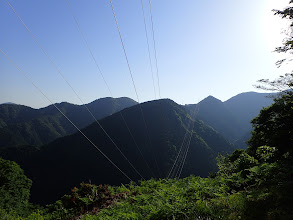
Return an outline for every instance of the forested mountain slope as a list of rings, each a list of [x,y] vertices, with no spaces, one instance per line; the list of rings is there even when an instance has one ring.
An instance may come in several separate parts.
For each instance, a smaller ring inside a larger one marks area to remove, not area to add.
[[[91,156],[85,142],[83,149],[75,146],[74,142],[69,142],[68,137],[58,139],[57,141],[40,149],[36,148],[23,158],[22,163],[27,170],[31,165],[30,173],[38,174],[35,167],[36,156],[41,156],[38,161],[39,169],[39,175],[34,177],[33,185],[37,183],[38,189],[33,189],[34,200],[44,204],[62,191],[67,191],[66,195],[60,195],[59,200],[45,208],[28,203],[29,190],[31,186],[31,180],[26,177],[22,169],[15,163],[0,158],[0,178],[5,181],[0,181],[0,190],[4,196],[0,202],[0,219],[19,219],[23,220],[36,219],[45,219],[49,220],[62,219],[85,219],[89,220],[120,219],[242,219],[250,220],[259,219],[292,219],[293,215],[292,210],[293,199],[292,182],[293,171],[292,156],[292,114],[293,109],[292,94],[284,94],[275,100],[274,104],[262,110],[258,116],[252,120],[253,132],[247,150],[235,150],[232,154],[218,157],[218,171],[206,178],[191,176],[181,179],[173,178],[154,179],[130,182],[105,162],[100,168],[100,163],[89,163],[93,159],[104,160],[93,151]],[[152,117],[159,120],[156,116],[160,115],[160,122],[168,122],[167,125],[175,124],[178,119],[182,127],[189,128],[188,117],[181,109],[168,100],[142,104],[142,108],[147,107],[152,107]],[[75,181],[81,173],[80,180],[92,177],[94,181],[104,179],[116,178],[123,183],[119,187],[106,184],[94,185],[92,180],[87,183],[75,184],[71,187],[71,191],[65,189],[64,184],[70,185],[69,181]],[[199,151],[201,156],[205,156],[212,151],[220,151],[224,149],[220,139],[214,138],[219,144],[217,149],[210,148],[211,151],[200,150],[204,148],[199,142],[190,148],[195,148],[191,154]],[[136,181],[136,179],[127,167],[120,162],[118,157],[113,149],[103,149],[111,152],[116,164]],[[136,113],[141,110],[135,106],[124,110],[128,119],[128,111],[135,117],[134,124],[139,125],[139,118]],[[202,126],[193,133],[193,136],[206,133],[201,131],[209,131]],[[90,135],[94,127],[92,125],[82,131]],[[79,135],[72,135],[71,138],[80,143]],[[130,160],[136,160],[129,152],[125,149]],[[100,121],[104,123],[116,114]],[[6,156],[15,156],[11,150]],[[175,113],[177,120],[170,120]],[[199,124],[196,120],[194,128],[198,128]],[[157,160],[158,164],[161,169],[162,161]],[[62,147],[64,144],[71,144],[70,147]],[[32,160],[23,160],[30,155]],[[196,159],[194,154],[190,156],[194,157],[187,160]],[[39,185],[39,181],[43,181],[43,186]],[[58,181],[54,183],[55,174]],[[162,155],[156,155],[158,160]],[[156,167],[151,167],[156,173]],[[57,154],[54,156],[51,149]],[[147,112],[144,118],[148,118]],[[211,142],[209,146],[215,146]],[[162,117],[162,113],[167,118]],[[49,157],[45,157],[46,152]],[[85,161],[81,157],[86,157]],[[43,165],[47,162],[47,167]],[[38,195],[35,190],[39,190]]]
[[[237,95],[223,102],[211,96],[207,97],[196,105],[185,105],[185,108],[189,111],[193,112],[197,112],[196,117],[211,126],[233,144],[237,144],[237,147],[245,148],[245,141],[247,141],[250,136],[250,132],[252,129],[250,122],[259,112],[262,108],[270,105],[273,101],[271,96],[274,94],[263,93],[249,92],[245,92]]]
[[[251,92],[247,92],[245,93],[241,93],[231,98],[224,102],[225,107],[237,118],[244,130],[251,130],[252,128],[250,121],[259,114],[259,113],[262,108],[270,106],[273,102],[273,98],[274,94],[276,97],[276,94],[270,93],[261,93]]]
[[[209,96],[200,102],[196,105],[190,105],[186,106],[189,110],[198,112],[194,116],[211,126],[216,130],[228,140],[232,142],[239,137],[239,134],[242,134],[244,131],[239,122],[237,117],[235,117],[229,109],[225,106],[223,102],[211,96]]]
[[[124,109],[122,113],[135,140],[134,142],[119,112],[101,120],[101,124],[128,159],[146,180],[152,177],[161,178],[166,178],[179,151],[186,133],[185,150],[190,139],[190,145],[181,177],[187,176],[191,174],[205,176],[210,172],[216,170],[216,157],[219,152],[232,152],[233,148],[225,139],[210,127],[197,120],[192,120],[183,107],[170,100],[158,100],[137,105]],[[55,200],[76,185],[83,181],[87,182],[91,181],[97,184],[105,183],[113,185],[130,182],[111,164],[79,133],[58,139],[39,149],[34,149],[27,155],[15,154],[12,148],[2,154],[5,158],[17,161],[33,181],[32,194],[33,201],[44,203]],[[93,142],[97,146],[134,181],[141,179],[97,124],[94,123],[82,130]],[[141,107],[143,111],[147,129],[142,118]],[[183,161],[182,156],[178,159]]]
[[[20,105],[2,104],[0,107],[0,147],[7,147],[17,145],[22,145],[26,144],[33,145],[40,145],[48,143],[58,138],[67,135],[72,134],[77,131],[53,105],[39,109],[35,109],[25,106]],[[101,98],[86,105],[97,119],[100,119],[128,107],[132,106],[138,103],[128,98]],[[94,119],[83,105],[76,105],[64,102],[56,105],[62,112],[80,128],[84,128],[85,127],[94,121]]]

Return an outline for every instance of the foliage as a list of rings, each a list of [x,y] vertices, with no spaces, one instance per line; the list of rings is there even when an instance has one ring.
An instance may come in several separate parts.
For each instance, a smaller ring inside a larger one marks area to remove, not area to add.
[[[293,125],[293,95],[285,94],[280,97],[275,99],[275,102],[270,106],[262,110],[258,116],[252,120],[253,128],[252,136],[249,142],[250,146],[249,151],[254,155],[256,152],[256,148],[260,146],[268,146],[275,147],[281,155],[287,152],[293,153],[293,131],[292,133]]]
[[[288,37],[284,40],[283,46],[279,47],[276,48],[276,51],[279,52],[291,52],[292,54],[293,44],[292,27],[292,21],[291,24],[289,28],[290,30],[288,34],[287,33]],[[289,6],[282,10],[273,10],[275,13],[275,15],[280,15],[282,18],[289,19],[291,22],[293,18],[293,7],[291,7]],[[290,0],[289,3],[290,4],[292,4],[293,2],[292,0]],[[283,60],[279,61],[280,64],[285,61]]]
[[[0,193],[1,197],[0,202],[0,209],[7,209],[5,210],[14,209],[22,211],[28,206],[28,203],[32,181],[25,176],[23,170],[14,162],[6,160],[0,158]]]
[[[291,72],[279,77],[278,79],[270,81],[269,79],[262,79],[257,82],[261,83],[255,87],[266,90],[282,92],[282,93],[286,93],[289,95],[291,95],[293,87],[293,72]],[[283,41],[283,45],[275,48],[275,52],[282,53],[288,53],[293,54],[293,8],[291,5],[293,2],[292,0],[289,1],[289,6],[282,10],[272,10],[276,13],[274,14],[281,16],[281,18],[289,20],[290,24],[288,28],[288,31],[286,32],[287,36]],[[279,67],[286,61],[292,61],[292,57],[288,57],[290,58],[285,58],[277,61],[276,63],[277,67]]]
[[[244,199],[241,194],[230,196],[226,194],[226,187],[223,179],[219,177],[215,179],[209,178],[203,178],[191,176],[187,178],[179,180],[151,180],[141,182],[139,186],[134,187],[131,194],[130,193],[127,199],[106,210],[102,210],[95,216],[90,215],[85,217],[85,219],[206,219],[211,218],[222,219],[234,219],[235,216],[239,216]]]
[[[43,214],[43,212],[37,210],[32,212],[27,216],[19,215],[16,211],[12,210],[7,211],[2,209],[0,209],[0,219],[9,220],[45,220],[49,219]]]
[[[101,209],[107,208],[119,199],[123,197],[125,193],[119,193],[112,195],[111,188],[105,185],[101,185],[97,186],[92,184],[80,183],[80,188],[74,187],[71,191],[71,195],[65,195],[59,200],[55,203],[47,206],[47,212],[51,214],[46,216],[50,219],[70,219],[75,216],[79,215],[83,215],[87,213],[97,213]]]
[[[256,89],[257,88],[270,91],[275,91],[285,93],[289,95],[292,91],[293,87],[293,73],[287,73],[283,76],[281,76],[277,79],[271,81],[268,79],[262,79],[258,81],[261,84],[256,85]]]
[[[209,178],[191,177],[179,180],[151,180],[141,182],[139,186],[131,186],[118,188],[119,192],[124,190],[128,192],[127,198],[121,201],[108,209],[104,209],[95,215],[87,215],[84,219],[202,219],[206,218],[213,219],[293,219],[293,188],[292,184],[293,174],[292,141],[291,137],[293,128],[292,125],[292,97],[288,94],[284,94],[275,100],[275,104],[261,111],[259,115],[252,121],[254,129],[253,135],[250,141],[250,147],[246,150],[236,150],[231,155],[218,157],[218,162],[219,170],[214,176]]]

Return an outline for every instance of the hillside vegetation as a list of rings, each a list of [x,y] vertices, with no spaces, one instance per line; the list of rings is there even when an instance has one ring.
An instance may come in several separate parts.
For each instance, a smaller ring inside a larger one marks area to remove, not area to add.
[[[115,143],[141,175],[136,172],[122,155],[98,124],[94,123],[82,130],[85,135],[120,167],[134,181],[153,178],[166,178],[182,146],[185,149],[190,146],[181,175],[182,178],[191,174],[203,176],[207,176],[209,172],[216,171],[216,158],[219,153],[231,153],[234,149],[226,140],[213,129],[200,121],[191,119],[183,107],[170,100],[159,100],[141,104],[122,110],[123,118],[119,112],[99,121]],[[104,183],[117,185],[130,182],[127,178],[113,166],[79,133],[57,139],[47,145],[38,148],[26,146],[5,149],[0,152],[4,158],[18,162],[33,181],[32,192],[32,201],[44,204],[54,201],[67,192],[71,188],[82,182]],[[142,108],[147,127],[145,127],[140,108]],[[177,172],[170,177],[178,173],[179,168],[178,163],[175,168]],[[127,121],[128,129],[123,121]],[[182,155],[178,160],[183,161]]]
[[[280,97],[270,106],[262,110],[259,115],[252,122],[253,128],[252,137],[249,142],[248,150],[236,150],[230,155],[218,157],[218,171],[206,178],[191,176],[181,179],[152,179],[145,181],[134,182],[116,187],[105,185],[95,185],[88,183],[83,183],[76,187],[72,187],[71,193],[63,196],[56,202],[43,208],[31,208],[31,213],[17,210],[12,210],[2,206],[0,217],[8,219],[47,219],[138,219],[269,219],[293,219],[293,189],[292,185],[293,171],[292,144],[293,136],[292,132],[293,110],[293,94],[285,94]]]
[[[45,144],[63,136],[72,134],[77,131],[53,105],[40,109],[34,109],[26,106],[7,104],[2,104],[0,107],[0,148],[22,145],[32,145],[37,146]],[[56,105],[64,114],[76,124],[79,129],[83,128],[95,121],[95,120],[87,110],[85,106],[89,109],[96,118],[96,119],[100,119],[110,115],[123,109],[138,104],[130,98],[103,98],[95,101],[84,106],[82,105],[76,105],[64,102]]]

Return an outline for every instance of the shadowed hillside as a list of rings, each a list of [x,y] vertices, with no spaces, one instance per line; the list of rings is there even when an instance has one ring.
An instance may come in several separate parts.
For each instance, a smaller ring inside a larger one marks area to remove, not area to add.
[[[221,101],[211,96],[207,97],[196,105],[185,105],[185,108],[192,113],[197,105],[199,108],[199,110],[196,117],[211,126],[224,137],[237,147],[243,148],[247,147],[245,142],[249,139],[252,128],[250,122],[259,112],[262,108],[270,105],[273,101],[272,94],[264,93],[249,92],[245,93],[242,93],[235,96],[224,102]]]
[[[66,135],[73,134],[76,130],[58,111],[53,105],[39,109],[34,109],[26,106],[18,105],[2,104],[0,107],[0,147],[7,147],[17,145],[22,145],[26,144],[33,145],[40,145],[48,143],[55,139]],[[86,105],[97,119],[103,118],[128,107],[138,104],[130,98],[103,98],[92,102]],[[76,105],[64,102],[56,105],[62,112],[80,128],[84,128],[85,127],[94,121],[94,119],[83,105]]]
[[[189,138],[192,132],[189,150],[181,177],[187,176],[191,174],[205,176],[210,172],[216,170],[216,162],[215,158],[219,152],[232,152],[233,148],[229,143],[210,127],[197,120],[193,121],[181,106],[170,100],[161,100],[141,104],[148,130],[146,130],[139,105],[122,110],[125,119],[138,146],[136,146],[121,117],[120,112],[99,121],[125,155],[146,180],[152,177],[163,178],[167,176],[178,153],[186,132]],[[130,182],[112,165],[78,132],[72,135],[60,138],[49,144],[40,148],[40,150],[32,149],[30,154],[23,156],[18,154],[18,158],[12,158],[16,155],[12,148],[3,153],[7,159],[17,160],[34,183],[32,189],[32,200],[42,203],[55,200],[76,185],[83,181],[91,181],[97,184],[106,183],[115,185]],[[94,123],[82,130],[92,141],[134,181],[141,178],[120,154],[113,144],[97,124]]]

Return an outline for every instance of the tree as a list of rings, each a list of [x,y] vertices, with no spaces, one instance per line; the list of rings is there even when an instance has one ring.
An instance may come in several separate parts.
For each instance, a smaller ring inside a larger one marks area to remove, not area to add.
[[[287,73],[283,76],[281,76],[277,79],[271,81],[268,79],[262,79],[258,81],[261,84],[255,86],[257,88],[265,90],[274,91],[284,93],[289,95],[292,93],[293,87],[293,73]]]
[[[12,209],[16,210],[20,212],[27,206],[30,194],[30,190],[32,183],[30,179],[25,176],[23,170],[15,162],[6,160],[0,158],[0,209]]]
[[[284,39],[283,46],[279,47],[276,48],[275,51],[280,53],[281,52],[290,52],[292,55],[293,47],[293,7],[289,6],[288,7],[282,10],[273,10],[275,13],[275,15],[279,15],[283,18],[288,19],[291,21],[291,24],[289,28],[289,32],[287,34],[288,38]],[[281,64],[287,59],[284,59],[279,61],[278,60],[277,64]],[[293,4],[293,0],[289,0],[289,4]]]
[[[253,129],[251,138],[249,141],[250,150],[256,152],[257,147],[263,146],[265,145],[278,148],[278,152],[283,154],[287,152],[291,154],[293,153],[293,94],[283,94],[282,96],[274,99],[275,102],[270,106],[261,110],[260,114],[252,120]]]
[[[287,73],[275,80],[262,79],[258,81],[260,85],[255,86],[261,89],[280,92],[278,96],[274,100],[275,102],[270,106],[262,110],[256,118],[252,120],[253,128],[252,136],[249,141],[250,149],[255,152],[257,147],[265,145],[277,148],[279,153],[285,153],[287,152],[292,153],[293,147],[293,70],[291,73]],[[278,47],[274,50],[279,53],[288,53],[293,54],[293,7],[289,6],[282,10],[273,10],[275,14],[280,16],[285,19],[289,19],[291,23],[287,38],[285,38],[281,47]],[[277,66],[280,66],[287,59],[283,59],[276,62]],[[293,0],[290,0],[288,5],[293,4]]]
[[[283,76],[280,76],[278,79],[270,81],[269,79],[262,79],[258,81],[260,84],[255,86],[258,88],[271,91],[275,91],[288,94],[292,94],[293,86],[293,70],[291,73],[287,73]],[[289,27],[288,28],[287,36],[283,41],[283,45],[275,48],[275,52],[282,53],[288,53],[293,55],[293,7],[289,6],[282,10],[272,10],[276,13],[274,14],[280,16],[284,19],[288,19],[291,23]],[[278,60],[276,63],[277,67],[279,67],[286,61],[293,61],[293,58],[283,58],[285,59]],[[293,4],[293,0],[290,0],[288,5]]]

